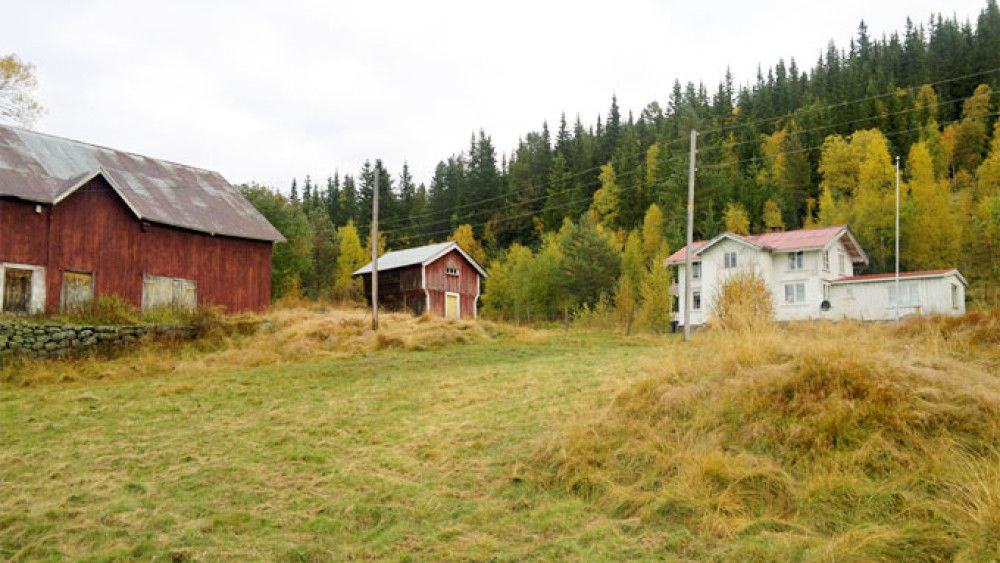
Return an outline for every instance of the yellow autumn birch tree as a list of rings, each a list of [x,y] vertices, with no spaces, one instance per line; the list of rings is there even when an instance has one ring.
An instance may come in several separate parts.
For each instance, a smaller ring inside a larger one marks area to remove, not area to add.
[[[947,184],[936,179],[931,155],[925,144],[921,142],[911,146],[907,160],[906,171],[908,178],[905,188],[904,209],[905,220],[901,228],[901,261],[907,269],[917,270],[953,267],[957,264],[961,233],[955,217],[950,191]]]

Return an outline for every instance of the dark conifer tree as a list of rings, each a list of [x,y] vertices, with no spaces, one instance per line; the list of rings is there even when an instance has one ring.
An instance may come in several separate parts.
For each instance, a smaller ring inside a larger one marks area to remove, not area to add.
[[[347,223],[342,211],[342,206],[340,188],[340,181],[339,172],[335,172],[333,176],[327,178],[327,188],[324,197],[324,204],[328,215],[335,226],[340,226]]]

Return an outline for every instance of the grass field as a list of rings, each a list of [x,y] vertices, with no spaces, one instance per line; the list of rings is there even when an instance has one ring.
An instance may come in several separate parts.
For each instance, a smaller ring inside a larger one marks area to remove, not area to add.
[[[116,360],[21,366],[0,388],[0,559],[317,560],[344,559],[605,559],[856,560],[903,557],[984,560],[998,554],[1000,531],[1000,387],[997,342],[963,326],[921,325],[906,329],[819,325],[794,338],[782,329],[753,337],[701,333],[685,348],[672,337],[630,337],[577,330],[544,332],[389,317],[386,337],[369,336],[349,313],[334,321],[314,311],[304,323],[283,312],[272,334],[170,351],[151,349]],[[863,352],[908,353],[885,377],[862,361],[833,377],[798,375],[801,366],[788,352],[824,335],[839,343],[863,338]],[[920,454],[914,432],[929,436]],[[832,446],[823,431],[844,439]]]

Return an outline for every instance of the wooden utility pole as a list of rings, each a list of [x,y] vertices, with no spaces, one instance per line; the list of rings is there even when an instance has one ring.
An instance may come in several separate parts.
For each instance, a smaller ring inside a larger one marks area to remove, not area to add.
[[[372,216],[371,239],[372,264],[371,287],[372,309],[372,330],[377,331],[379,327],[378,312],[378,250],[379,234],[378,227],[379,205],[379,164],[377,160],[374,173],[373,205]]]
[[[685,268],[685,276],[683,302],[683,318],[684,322],[683,331],[684,342],[688,341],[690,337],[690,326],[692,271],[693,233],[693,219],[696,152],[696,146],[697,134],[696,130],[692,129],[690,135],[689,179],[688,186],[687,220]]]
[[[894,283],[895,301],[894,306],[896,323],[900,320],[899,308],[900,298],[899,273],[900,267],[900,183],[900,157],[896,155],[895,162],[895,199],[895,276]]]

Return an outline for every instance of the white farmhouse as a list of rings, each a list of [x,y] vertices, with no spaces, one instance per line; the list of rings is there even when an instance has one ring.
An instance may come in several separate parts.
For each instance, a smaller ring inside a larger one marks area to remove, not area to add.
[[[889,320],[896,316],[895,274],[854,275],[855,265],[868,265],[868,256],[848,227],[843,224],[829,227],[743,236],[725,232],[708,241],[693,242],[691,323],[693,327],[708,321],[716,293],[728,276],[735,272],[750,270],[760,274],[771,290],[776,319],[780,321],[819,319]],[[900,273],[900,297],[898,305],[900,316],[916,314],[963,314],[967,282],[956,269]],[[686,246],[669,257],[667,263],[678,267],[678,295],[684,299]],[[680,326],[685,325],[683,301],[675,318]]]

